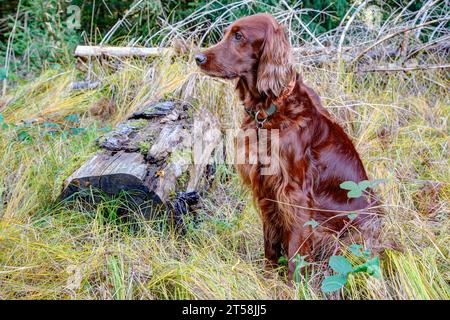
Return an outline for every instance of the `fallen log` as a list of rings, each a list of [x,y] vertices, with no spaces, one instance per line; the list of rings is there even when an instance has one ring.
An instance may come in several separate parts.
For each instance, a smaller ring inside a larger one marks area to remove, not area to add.
[[[155,47],[130,47],[108,46],[90,46],[78,45],[75,50],[74,57],[100,57],[104,56],[115,57],[155,57],[175,52],[177,51],[173,48]],[[335,54],[336,48],[332,47],[324,47],[322,48],[293,48],[293,53],[298,56],[309,55],[326,55]],[[344,48],[344,52],[348,51],[352,48]]]
[[[139,47],[128,47],[106,46],[84,46],[80,45],[76,47],[75,54],[76,57],[96,57],[103,56],[126,57],[145,57],[158,56],[166,53],[171,50],[167,48],[149,47],[151,48]]]
[[[390,46],[386,48],[381,48],[375,47],[378,42],[366,48],[352,46],[344,47],[339,51],[338,47],[332,46],[317,47],[311,46],[294,47],[292,50],[295,60],[302,65],[320,65],[335,62],[340,59],[346,62],[351,62],[356,61],[363,57],[373,60],[379,60],[398,56],[399,52],[399,48],[395,46]],[[125,47],[103,46],[82,46],[78,45],[76,49],[74,55],[79,58],[98,57],[156,57],[167,54],[177,54],[177,48],[149,47],[150,48],[140,47]],[[431,52],[435,51],[448,50],[448,44],[443,40],[438,42],[433,42],[433,45],[427,45],[418,47],[410,47],[408,57],[409,58],[420,51],[426,51],[426,49]],[[402,32],[401,31],[384,38],[389,39]],[[190,48],[193,50],[201,50],[201,48]],[[185,48],[182,52],[190,50]]]
[[[191,110],[190,106],[182,102],[164,101],[146,105],[136,111],[125,121],[119,124],[116,128],[99,139],[100,152],[92,157],[65,180],[60,199],[64,200],[76,198],[81,198],[94,204],[103,200],[98,191],[111,198],[125,193],[127,202],[146,218],[151,218],[162,211],[169,211],[178,226],[182,222],[182,215],[198,201],[199,195],[209,187],[211,180],[212,155],[219,144],[221,136],[217,119],[207,109]],[[195,161],[196,157],[192,133],[201,130],[200,140],[194,142],[202,144],[202,161]]]

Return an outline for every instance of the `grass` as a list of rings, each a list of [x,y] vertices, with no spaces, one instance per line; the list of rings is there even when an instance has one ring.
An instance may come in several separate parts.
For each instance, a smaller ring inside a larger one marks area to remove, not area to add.
[[[149,61],[127,60],[117,73],[95,64],[94,71],[102,77],[102,87],[93,91],[70,92],[66,87],[81,74],[67,67],[62,71],[50,70],[10,91],[0,104],[0,111],[9,127],[0,129],[0,299],[348,299],[450,299],[448,250],[450,238],[448,212],[449,195],[448,126],[449,103],[447,90],[441,86],[449,83],[444,71],[419,71],[408,74],[368,74],[342,73],[337,77],[334,64],[323,68],[302,67],[305,81],[317,91],[325,104],[353,139],[371,179],[383,178],[387,181],[378,188],[386,210],[383,229],[384,236],[398,243],[401,251],[389,251],[382,261],[382,280],[362,275],[350,276],[349,283],[339,294],[324,295],[320,290],[320,281],[328,271],[315,266],[307,279],[292,288],[286,286],[285,268],[281,268],[265,277],[263,271],[263,243],[261,222],[248,193],[242,186],[233,168],[222,164],[212,193],[204,199],[197,223],[191,222],[184,236],[173,233],[163,218],[156,221],[141,221],[138,231],[120,221],[114,215],[120,203],[108,200],[96,209],[87,209],[77,205],[69,207],[56,203],[63,182],[76,168],[97,151],[95,140],[145,101],[169,97],[189,99],[194,107],[205,106],[218,115],[224,129],[238,126],[242,112],[232,84],[203,77],[193,64],[178,58],[164,58]],[[118,109],[107,121],[90,116],[88,111],[101,97],[114,95]],[[55,133],[49,134],[49,124],[59,125]],[[69,121],[67,115],[80,114],[76,121]]]

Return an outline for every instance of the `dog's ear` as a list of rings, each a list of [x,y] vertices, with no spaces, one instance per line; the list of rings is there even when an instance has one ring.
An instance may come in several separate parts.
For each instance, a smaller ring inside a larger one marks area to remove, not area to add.
[[[269,26],[266,32],[264,43],[263,42],[257,73],[257,88],[260,93],[264,93],[269,96],[278,97],[284,89],[289,85],[290,81],[294,79],[295,75],[295,70],[293,66],[292,50],[283,27],[274,22],[274,24]]]

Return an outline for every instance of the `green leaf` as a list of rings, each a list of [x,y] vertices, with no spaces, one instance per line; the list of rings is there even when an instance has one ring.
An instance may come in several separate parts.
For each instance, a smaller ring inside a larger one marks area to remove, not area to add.
[[[347,276],[343,274],[337,274],[339,275],[335,275],[327,277],[326,277],[322,283],[321,288],[322,292],[327,293],[333,292],[339,290],[343,287],[344,287],[347,282]]]
[[[366,262],[367,268],[367,274],[368,272],[371,276],[372,275],[377,278],[381,278],[381,271],[379,257],[377,256],[372,259],[371,259]]]
[[[367,189],[367,188],[371,186],[371,182],[370,182],[367,180],[362,180],[364,181],[360,181],[358,184],[359,189],[363,191]]]
[[[356,273],[361,272],[365,272],[372,276],[376,277],[377,278],[381,278],[381,270],[380,266],[379,257],[377,256],[358,266],[354,268],[353,272]],[[368,251],[366,250],[364,254]]]
[[[349,191],[347,194],[348,197],[351,198],[358,198],[362,196],[362,191],[360,189],[356,189],[356,190]]]
[[[46,128],[60,128],[60,125],[56,123],[48,122],[44,122],[43,125]]]
[[[76,127],[68,129],[70,130],[70,131],[73,135],[77,135],[81,133],[84,133],[86,131],[85,128],[74,128]]]
[[[350,190],[347,194],[348,197],[351,198],[358,198],[362,196],[362,190],[359,185],[352,181],[346,181],[342,183],[341,182],[340,187],[341,189]],[[369,182],[366,180],[362,181],[361,182],[363,187]]]
[[[286,256],[281,256],[278,260],[278,264],[281,265],[287,265],[288,263],[288,258],[287,260]]]
[[[293,262],[294,262],[296,266],[300,266],[300,268],[304,267],[310,264],[306,261],[306,255],[304,256],[299,255],[301,254],[295,254],[297,255],[293,258]]]
[[[71,114],[73,115],[69,115],[64,118],[65,121],[75,123],[79,122],[79,116],[76,114]]]
[[[363,246],[358,244],[351,244],[348,248],[350,252],[354,255],[358,257],[362,257],[363,255],[362,250]]]
[[[293,259],[294,265],[295,263],[294,278],[294,282],[299,283],[301,278],[301,270],[302,268],[307,266],[308,264],[309,263],[305,260],[306,256],[302,256],[299,254],[297,254]]]
[[[367,272],[367,268],[368,268],[366,263],[359,265],[354,268],[352,272],[355,273],[363,272]]]
[[[19,141],[28,141],[32,140],[32,137],[30,135],[27,131],[21,131],[18,133],[18,137]]]
[[[347,275],[348,273],[353,271],[353,267],[352,265],[345,257],[341,256],[332,256],[329,261],[329,265],[335,272]]]
[[[305,222],[303,226],[305,227],[309,225],[313,227],[311,228],[316,228],[319,224],[318,222],[313,219],[312,219],[309,221]]]
[[[340,187],[341,189],[350,190],[352,190],[359,189],[358,185],[353,181],[346,181],[342,183],[341,182]]]
[[[368,266],[367,271],[368,274],[375,277],[375,278],[380,279],[381,277],[381,270],[379,266]]]
[[[356,213],[351,213],[347,215],[350,220],[355,220],[353,219],[357,218],[358,214]]]
[[[0,68],[0,81],[3,80],[7,79],[7,73],[6,68]]]

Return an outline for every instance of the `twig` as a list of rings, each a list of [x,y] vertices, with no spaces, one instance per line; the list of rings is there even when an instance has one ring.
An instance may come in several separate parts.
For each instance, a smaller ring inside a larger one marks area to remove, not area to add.
[[[297,15],[293,15],[301,26],[315,42],[322,48],[326,47],[317,39],[317,38],[309,29],[302,21]],[[286,2],[284,1],[282,2],[284,2],[286,6],[288,6]]]
[[[431,48],[436,47],[442,46],[445,48],[444,46],[447,45],[447,47],[450,47],[447,42],[450,38],[450,36],[444,36],[442,37],[437,39],[429,42],[421,47],[416,49],[410,53],[408,55],[405,60],[407,60],[409,59],[421,51],[431,47]]]
[[[423,78],[441,87],[446,90],[448,90],[448,86],[446,86],[443,84],[437,81],[432,79],[425,76]]]
[[[350,26],[358,13],[367,5],[368,1],[367,0],[362,3],[362,4],[358,6],[346,24],[340,38],[338,46],[338,72],[341,68],[342,47],[346,35]]]
[[[404,28],[398,31],[388,35],[377,41],[361,52],[354,58],[353,62],[355,62],[376,46],[383,42],[392,38],[399,34],[412,30],[419,28],[441,21],[448,20],[448,17],[445,17],[441,18],[430,21],[414,26],[406,28]]]
[[[101,45],[109,41],[110,39],[120,26],[125,22],[129,15],[133,14],[135,10],[135,9],[139,7],[143,1],[144,0],[140,0],[136,2],[125,12],[125,13],[123,17],[117,21],[115,25],[106,33],[105,37],[101,40],[100,45]]]
[[[418,66],[414,67],[396,68],[376,68],[359,70],[358,72],[397,72],[401,71],[403,72],[407,71],[422,70],[443,69],[450,68],[450,64],[446,64],[442,65],[434,65]]]

